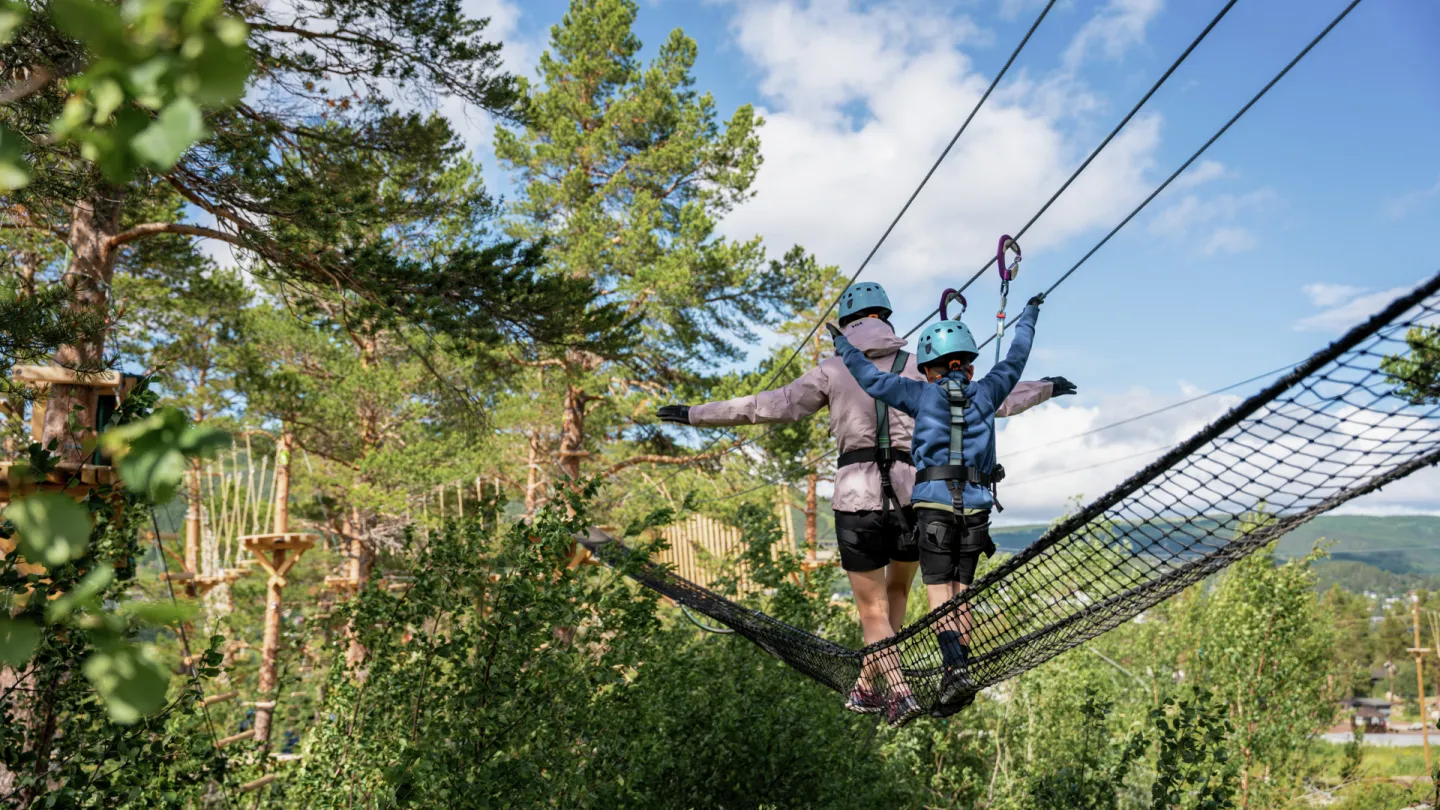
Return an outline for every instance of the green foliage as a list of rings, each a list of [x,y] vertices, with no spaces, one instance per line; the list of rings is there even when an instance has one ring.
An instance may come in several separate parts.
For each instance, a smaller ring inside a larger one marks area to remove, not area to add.
[[[1381,368],[1397,387],[1396,393],[1416,405],[1440,401],[1440,326],[1415,326],[1407,331],[1405,338],[1409,353],[1405,355],[1388,356],[1382,360]]]
[[[522,807],[554,801],[569,807],[592,790],[577,773],[595,754],[584,738],[598,708],[629,686],[637,651],[654,629],[654,598],[634,592],[615,571],[566,568],[574,534],[587,528],[583,500],[576,496],[538,515],[532,525],[517,524],[495,531],[495,502],[474,519],[452,524],[416,548],[411,585],[402,595],[370,588],[345,609],[366,651],[362,681],[343,664],[344,645],[335,647],[321,724],[312,732],[303,768],[288,791],[298,805],[314,808],[404,806],[486,807],[501,803]],[[346,773],[344,789],[336,790],[334,773]]]
[[[186,0],[136,0],[119,6],[100,0],[53,0],[45,10],[48,21],[83,45],[86,63],[80,72],[63,78],[68,96],[61,113],[51,122],[51,134],[57,143],[75,142],[85,160],[95,162],[111,182],[124,183],[141,167],[157,171],[169,170],[192,145],[207,135],[202,109],[228,105],[241,96],[250,68],[246,25],[228,14],[218,0],[191,3]],[[12,143],[15,133],[8,129],[0,130],[0,189],[8,191],[27,185],[30,173]]]
[[[154,504],[166,502],[174,496],[188,467],[188,458],[213,458],[220,449],[230,446],[230,439],[225,433],[214,428],[197,426],[178,409],[165,408],[143,419],[109,429],[101,437],[101,446],[116,458],[115,464],[128,488],[143,495],[148,502]]]
[[[1226,716],[1227,707],[1202,688],[1196,688],[1189,695],[1168,697],[1163,706],[1151,713],[1157,733],[1158,754],[1155,766],[1156,778],[1151,790],[1152,809],[1216,810],[1233,807],[1238,783],[1238,769],[1228,750],[1228,741],[1234,732]]]
[[[89,511],[65,494],[44,492],[18,499],[5,508],[4,516],[19,532],[18,549],[27,559],[48,566],[62,565],[82,555],[88,543],[92,527]]]

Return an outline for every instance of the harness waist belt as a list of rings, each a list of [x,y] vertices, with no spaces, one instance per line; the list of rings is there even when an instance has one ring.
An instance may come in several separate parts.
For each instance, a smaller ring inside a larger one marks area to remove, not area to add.
[[[981,486],[991,486],[1004,479],[1003,467],[996,465],[995,472],[988,474],[982,472],[975,468],[962,465],[948,465],[929,466],[917,471],[915,480],[917,484],[927,481],[940,480],[952,481],[957,480],[975,484]]]
[[[881,449],[874,447],[852,449],[838,456],[837,467],[843,467],[860,463],[869,462],[884,463]],[[889,461],[902,463],[913,466],[913,461],[909,451],[903,449],[893,448],[888,450]]]

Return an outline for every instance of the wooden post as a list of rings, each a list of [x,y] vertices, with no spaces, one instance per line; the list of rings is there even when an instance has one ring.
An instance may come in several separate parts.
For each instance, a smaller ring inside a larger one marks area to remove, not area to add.
[[[256,555],[268,570],[261,664],[259,672],[255,727],[255,738],[263,749],[268,748],[274,705],[273,696],[277,683],[278,649],[285,574],[304,551],[275,548],[267,554],[260,550]],[[294,433],[283,428],[277,449],[273,500],[273,534],[283,538],[288,532],[288,500],[290,487],[291,455],[294,444]]]
[[[1415,656],[1417,683],[1417,692],[1421,718],[1422,741],[1424,748],[1427,775],[1433,776],[1434,772],[1432,767],[1428,733],[1429,718],[1426,709],[1425,692],[1423,676],[1423,658],[1428,649],[1421,647],[1419,612],[1419,599],[1417,593],[1411,592],[1412,612],[1414,627],[1414,647],[1409,651]]]
[[[187,476],[187,508],[185,520],[185,540],[184,553],[185,567],[188,572],[198,575],[201,571],[202,496],[201,489],[201,470],[199,459],[191,461]],[[185,587],[186,594],[193,598],[198,594],[194,582],[188,582]]]

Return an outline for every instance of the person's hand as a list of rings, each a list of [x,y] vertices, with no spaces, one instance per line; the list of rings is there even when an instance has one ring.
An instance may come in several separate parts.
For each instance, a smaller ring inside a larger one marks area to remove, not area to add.
[[[661,421],[669,423],[686,425],[690,425],[689,416],[690,406],[682,404],[680,405],[669,405],[660,407],[657,412],[657,416]]]
[[[1062,376],[1055,376],[1042,378],[1041,382],[1048,382],[1052,384],[1052,396],[1074,395],[1077,391],[1077,385]]]
[[[834,340],[843,337],[843,333],[839,327],[830,322],[826,322],[825,325],[833,341]]]
[[[1044,303],[1046,297],[1046,293],[1042,292],[1029,299],[1027,303],[1028,306],[1034,306],[1038,307]]]

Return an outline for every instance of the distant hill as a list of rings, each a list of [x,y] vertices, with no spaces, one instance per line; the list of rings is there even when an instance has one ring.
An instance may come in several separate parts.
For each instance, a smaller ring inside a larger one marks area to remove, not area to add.
[[[1391,595],[1417,588],[1440,590],[1440,517],[1416,515],[1386,516],[1364,516],[1333,515],[1319,517],[1281,538],[1277,545],[1277,556],[1283,559],[1306,555],[1320,539],[1329,540],[1330,558],[1317,564],[1318,584],[1323,590],[1335,584],[1355,592],[1368,591]],[[1037,524],[992,529],[992,536],[1000,550],[1013,553],[1026,548],[1043,534],[1047,526]],[[817,528],[821,545],[834,548],[834,526],[828,502],[822,501]],[[796,538],[803,538],[803,514],[794,509]]]

